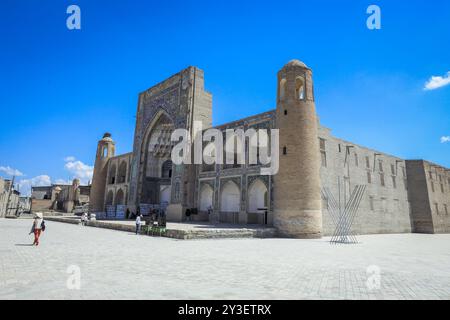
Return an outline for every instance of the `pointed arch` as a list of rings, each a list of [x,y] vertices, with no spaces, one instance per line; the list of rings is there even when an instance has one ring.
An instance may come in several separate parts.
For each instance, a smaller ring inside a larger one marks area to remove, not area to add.
[[[119,167],[118,172],[117,182],[120,183],[125,183],[127,179],[127,168],[128,166],[126,161],[124,160],[120,163]]]
[[[143,148],[144,152],[144,170],[143,172],[146,177],[152,177],[161,178],[163,163],[171,158],[171,135],[174,129],[174,123],[164,114],[161,115],[149,131]]]
[[[286,82],[287,82],[285,78],[284,78],[280,80],[279,87],[279,100],[284,100],[286,95]]]
[[[124,205],[125,203],[125,195],[122,189],[119,189],[117,192],[115,199],[115,204],[118,205]]]
[[[113,205],[114,201],[114,194],[112,190],[110,190],[107,195],[106,202],[105,204],[108,205]]]
[[[115,184],[116,182],[116,171],[117,167],[116,167],[115,163],[111,165],[109,171],[109,179],[108,183],[111,184]]]
[[[143,137],[139,155],[140,163],[138,174],[137,196],[138,202],[145,203],[158,203],[160,199],[159,193],[161,192],[158,179],[162,178],[162,168],[165,161],[170,160],[171,154],[171,134],[174,129],[174,121],[166,111],[160,108],[153,117],[146,127]]]
[[[161,177],[164,178],[171,178],[172,176],[172,168],[173,164],[171,160],[166,160],[163,164],[161,170]]]
[[[164,109],[160,108],[155,114],[152,119],[147,125],[143,135],[140,158],[142,162],[143,161],[145,157],[148,150],[148,146],[151,133],[154,128],[159,121],[160,121],[161,117],[167,118],[171,123],[175,123],[174,122],[172,118]]]
[[[299,75],[296,79],[295,83],[296,85],[296,89],[295,94],[296,92],[296,99],[300,100],[304,100],[305,98],[306,93],[305,86],[305,82],[304,77],[300,76]]]
[[[213,206],[213,201],[214,191],[212,187],[208,184],[206,183],[202,185],[200,192],[200,199],[199,203],[200,211],[204,212],[208,211],[209,208]]]
[[[220,202],[220,212],[240,212],[240,189],[238,185],[232,181],[227,181],[223,186],[221,191]]]
[[[247,200],[248,206],[247,211],[250,213],[259,213],[261,208],[269,208],[268,189],[265,183],[261,179],[257,179],[253,181],[248,190],[248,202]]]

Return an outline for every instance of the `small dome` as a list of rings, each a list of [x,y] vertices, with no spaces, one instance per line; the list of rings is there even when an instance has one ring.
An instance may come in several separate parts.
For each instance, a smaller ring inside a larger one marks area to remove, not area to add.
[[[54,192],[59,192],[63,190],[58,186],[57,187],[56,186],[54,190],[56,191]]]
[[[108,142],[113,142],[111,133],[107,132],[103,135],[103,139],[102,137],[101,141]]]
[[[285,67],[299,67],[308,68],[305,63],[304,63],[299,60],[295,59],[293,60],[292,60],[285,65]]]

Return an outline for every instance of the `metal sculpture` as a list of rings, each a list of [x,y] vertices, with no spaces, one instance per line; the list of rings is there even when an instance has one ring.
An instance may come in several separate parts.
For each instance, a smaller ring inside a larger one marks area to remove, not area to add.
[[[348,201],[344,199],[343,203],[346,205],[341,205],[341,192],[340,179],[338,182],[338,200],[337,202],[331,191],[327,188],[322,188],[321,192],[322,194],[322,198],[328,200],[328,210],[333,222],[336,227],[330,242],[332,244],[351,244],[358,243],[356,236],[351,229],[359,208],[363,196],[365,192],[366,186],[364,185],[357,185],[352,192]]]

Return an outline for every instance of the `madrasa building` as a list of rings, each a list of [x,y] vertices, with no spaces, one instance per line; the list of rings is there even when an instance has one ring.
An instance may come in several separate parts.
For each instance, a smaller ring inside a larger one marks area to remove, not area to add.
[[[286,64],[278,73],[276,93],[277,97],[276,109],[215,127],[224,132],[228,129],[279,129],[279,169],[277,175],[261,175],[261,164],[192,164],[175,165],[170,158],[174,144],[170,138],[175,129],[186,129],[190,135],[194,135],[194,122],[201,122],[204,129],[212,128],[212,94],[205,90],[204,72],[196,67],[189,67],[139,94],[133,151],[122,155],[115,155],[115,143],[108,132],[98,143],[90,199],[90,211],[100,214],[107,211],[109,218],[123,218],[125,210],[132,213],[139,211],[144,215],[154,206],[165,204],[167,221],[182,222],[186,220],[273,226],[280,237],[301,238],[317,238],[333,234],[335,227],[330,208],[333,204],[326,194],[333,196],[345,205],[355,187],[362,185],[365,189],[351,230],[356,234],[399,233],[450,233],[450,169],[424,160],[406,160],[335,137],[328,128],[321,125],[316,114],[312,70],[297,59]],[[186,211],[196,213],[187,217]]]

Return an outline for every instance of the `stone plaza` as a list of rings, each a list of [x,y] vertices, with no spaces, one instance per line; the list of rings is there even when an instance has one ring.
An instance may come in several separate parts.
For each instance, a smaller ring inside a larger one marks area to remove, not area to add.
[[[247,239],[179,240],[135,235],[131,233],[48,221],[39,247],[31,247],[32,237],[28,235],[32,221],[28,219],[0,219],[0,299],[232,299],[450,299],[450,234],[408,234],[378,235],[359,236],[359,245],[330,245],[329,238],[305,240],[279,239]],[[79,270],[80,287],[73,287],[74,270]]]

